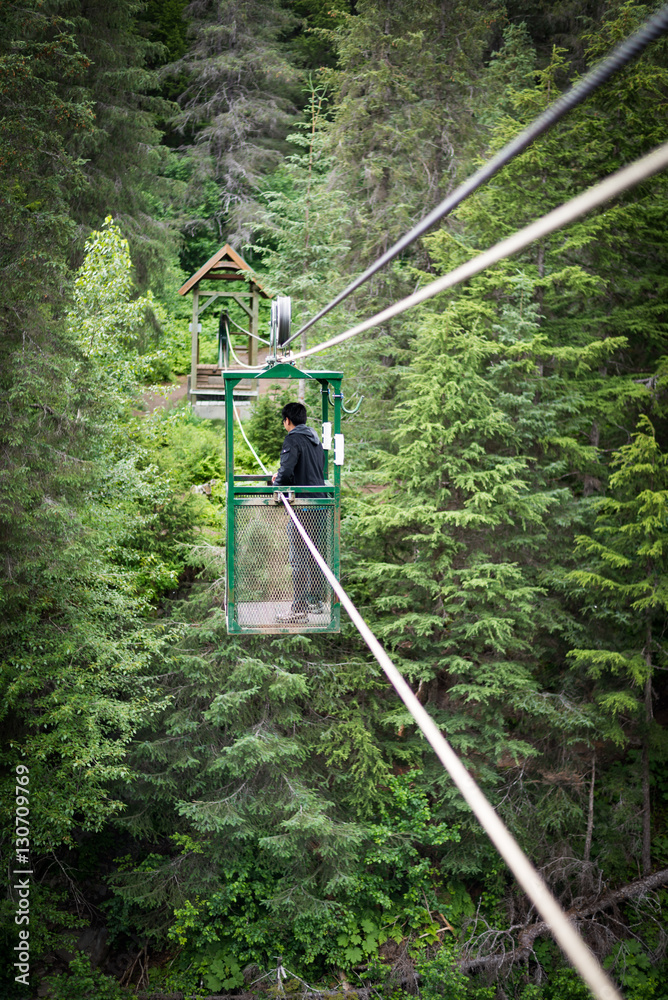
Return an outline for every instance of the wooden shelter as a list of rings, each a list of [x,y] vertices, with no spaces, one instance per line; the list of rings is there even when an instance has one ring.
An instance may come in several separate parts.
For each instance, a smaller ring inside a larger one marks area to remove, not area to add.
[[[191,328],[191,372],[189,382],[189,397],[192,404],[222,401],[224,394],[224,383],[221,365],[199,364],[199,334],[201,330],[200,316],[211,305],[220,299],[233,299],[246,315],[248,324],[248,366],[257,367],[259,326],[259,297],[266,299],[272,298],[253,276],[251,268],[229,244],[225,244],[178,290],[182,296],[192,291],[193,303]],[[236,392],[241,396],[246,395],[244,386],[240,385]],[[249,389],[248,395],[256,394]]]

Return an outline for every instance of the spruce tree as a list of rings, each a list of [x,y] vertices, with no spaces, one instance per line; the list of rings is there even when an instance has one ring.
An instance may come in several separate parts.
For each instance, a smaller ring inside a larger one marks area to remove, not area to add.
[[[332,129],[332,140],[341,174],[359,215],[354,222],[354,249],[365,264],[390,245],[442,198],[445,190],[452,184],[467,144],[476,132],[470,97],[482,68],[482,54],[489,29],[503,11],[493,4],[480,7],[454,2],[402,7],[378,0],[362,0],[338,32],[339,68],[329,76],[337,92],[337,107]]]
[[[661,642],[668,603],[668,547],[665,530],[668,511],[668,458],[659,446],[653,425],[645,415],[639,422],[631,441],[618,450],[610,462],[614,470],[609,483],[609,494],[594,503],[597,514],[593,535],[577,537],[577,552],[586,564],[569,575],[578,588],[577,598],[584,603],[596,626],[596,645],[570,651],[579,672],[584,670],[595,684],[595,697],[602,713],[607,717],[611,738],[620,743],[639,742],[642,749],[640,783],[637,797],[642,803],[641,857],[643,874],[649,874],[652,866],[652,833],[650,787],[650,756],[652,749],[665,752],[658,729],[653,723],[654,680],[656,668],[664,665],[665,655]]]
[[[348,208],[344,192],[331,183],[334,162],[327,139],[328,92],[324,85],[312,85],[302,120],[286,140],[295,151],[287,155],[281,167],[267,179],[260,195],[252,252],[259,259],[258,270],[269,278],[273,289],[292,298],[292,323],[295,330],[329,301],[341,288],[346,275],[342,266],[349,251]],[[323,340],[332,324],[327,319],[317,327],[318,338]],[[301,337],[301,347],[307,347],[307,332]],[[340,324],[340,313],[334,323]]]
[[[618,445],[634,409],[646,404],[665,316],[660,305],[666,238],[659,235],[665,208],[665,177],[494,268],[416,317],[393,324],[414,355],[404,354],[399,405],[392,416],[396,456],[382,456],[379,472],[387,485],[382,502],[370,497],[354,507],[350,540],[356,557],[349,571],[355,587],[374,605],[374,621],[461,751],[473,753],[491,786],[513,770],[495,771],[495,762],[514,759],[536,780],[532,811],[511,794],[505,801],[513,821],[523,824],[521,835],[549,856],[555,841],[585,838],[586,810],[577,768],[586,767],[597,709],[562,668],[571,637],[590,627],[567,602],[563,568],[569,568],[574,536],[588,517],[587,497],[605,487],[607,472],[604,448]],[[619,164],[605,161],[618,127],[637,102],[648,102],[663,71],[655,49],[620,82],[616,116],[589,105],[527,151],[469,201],[428,242],[434,268],[444,272],[553,207]],[[497,149],[546,106],[563,72],[564,54],[556,51],[545,69],[532,68],[532,50],[518,29],[508,29],[505,45],[489,69],[495,105],[481,109]],[[549,762],[580,739],[584,750],[574,774],[539,794]],[[632,142],[638,151],[653,142],[654,124],[636,125]],[[638,231],[652,233],[657,256],[634,255]],[[644,317],[643,337],[629,336],[630,301]],[[625,266],[636,282],[623,303],[615,298]],[[643,282],[653,289],[651,297],[642,294]],[[630,247],[625,257],[614,246]]]
[[[187,227],[191,232],[204,225],[219,246],[223,236],[234,243],[240,233],[248,235],[251,230],[243,208],[255,194],[262,176],[281,161],[286,130],[294,119],[298,75],[279,40],[293,27],[293,17],[275,0],[194,0],[187,9],[191,42],[187,54],[173,66],[173,71],[187,74],[188,84],[179,100],[180,110],[174,122],[188,143],[188,168],[190,172]],[[206,209],[208,219],[193,215],[204,196],[214,200]]]
[[[161,144],[161,134],[155,120],[167,118],[174,107],[157,94],[158,76],[148,65],[162,49],[161,45],[142,37],[137,21],[140,5],[134,0],[115,0],[114,4],[86,5],[72,1],[64,7],[72,20],[76,42],[85,59],[85,71],[80,78],[65,82],[65,88],[73,86],[91,102],[96,128],[82,140],[73,135],[72,149],[81,157],[86,183],[78,189],[70,204],[73,217],[82,229],[98,227],[109,213],[119,220],[130,243],[140,284],[145,288],[150,278],[157,285],[169,264],[176,248],[172,225],[165,217],[165,204],[171,201],[173,183],[166,177],[168,152]]]
[[[403,378],[398,405],[392,417],[397,453],[385,457],[380,470],[386,490],[347,505],[347,578],[364,601],[376,634],[393,650],[394,657],[459,752],[468,757],[490,795],[504,787],[509,821],[520,804],[511,791],[514,771],[529,771],[542,743],[586,732],[588,724],[578,709],[558,700],[559,681],[547,696],[538,665],[550,658],[551,634],[564,627],[564,616],[546,587],[541,569],[553,526],[569,514],[570,493],[539,470],[527,450],[527,436],[545,431],[559,409],[525,413],[536,387],[536,322],[525,316],[520,329],[526,339],[506,347],[485,333],[485,305],[477,303],[478,333],[470,302],[422,319],[422,337],[414,344],[417,356]],[[529,823],[518,819],[522,840],[542,843],[549,823],[555,836],[568,835],[550,801]],[[454,816],[460,807],[450,788],[444,793]],[[411,723],[404,713],[394,714],[402,729]],[[535,741],[536,731],[543,731],[544,741]],[[503,324],[510,332],[511,316]]]

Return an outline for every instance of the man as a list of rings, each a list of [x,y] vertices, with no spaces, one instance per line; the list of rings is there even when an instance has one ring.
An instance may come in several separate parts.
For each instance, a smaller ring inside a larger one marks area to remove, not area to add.
[[[297,401],[284,405],[282,412],[283,425],[287,433],[281,450],[279,471],[271,478],[275,486],[324,486],[324,451],[316,433],[306,425],[307,413],[305,406]],[[323,575],[292,520],[288,521],[289,553],[293,579],[293,602],[290,612],[276,615],[277,622],[289,624],[307,623],[309,610],[315,613],[324,613],[323,600],[325,593],[325,583]],[[325,533],[325,508],[308,507],[296,510],[299,520],[318,548]]]

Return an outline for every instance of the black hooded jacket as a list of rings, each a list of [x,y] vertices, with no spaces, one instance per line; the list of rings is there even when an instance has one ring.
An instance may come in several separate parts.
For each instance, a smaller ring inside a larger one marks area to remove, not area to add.
[[[294,427],[285,437],[280,456],[280,466],[273,485],[287,486],[291,485],[310,486],[324,485],[324,451],[317,435],[312,429],[305,424],[301,424]]]

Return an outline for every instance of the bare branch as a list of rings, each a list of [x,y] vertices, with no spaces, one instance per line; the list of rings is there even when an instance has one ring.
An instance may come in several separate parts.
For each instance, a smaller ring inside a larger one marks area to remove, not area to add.
[[[458,964],[462,971],[471,971],[482,968],[498,971],[504,966],[527,960],[533,951],[534,942],[538,938],[551,933],[550,927],[544,920],[528,922],[520,927],[514,927],[507,931],[499,931],[489,928],[474,940],[479,952],[492,948],[494,953],[479,954],[474,957],[463,957]],[[668,884],[668,869],[664,869],[646,877],[573,906],[565,912],[574,923],[583,922],[596,923],[599,930],[605,932],[596,921],[589,921],[593,916],[611,907],[615,907],[624,902],[647,895],[664,885]],[[626,925],[621,925],[624,934],[630,933]],[[510,932],[519,930],[515,941]],[[473,942],[469,942],[467,950],[470,955]],[[513,942],[511,949],[507,947],[509,941]]]

